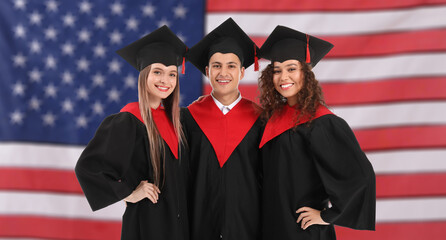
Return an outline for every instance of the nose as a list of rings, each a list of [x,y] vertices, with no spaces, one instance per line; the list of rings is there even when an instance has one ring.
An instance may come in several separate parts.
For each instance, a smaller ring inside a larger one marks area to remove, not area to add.
[[[226,75],[228,71],[226,67],[222,67],[220,73],[220,75],[225,76],[226,76]]]

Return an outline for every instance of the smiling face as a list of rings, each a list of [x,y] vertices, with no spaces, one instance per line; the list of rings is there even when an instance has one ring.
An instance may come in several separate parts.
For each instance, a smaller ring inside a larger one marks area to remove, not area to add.
[[[149,93],[151,105],[152,108],[156,108],[161,102],[161,100],[167,98],[174,90],[176,86],[177,82],[178,74],[177,67],[173,65],[167,66],[163,64],[159,63],[153,63],[151,66],[150,71],[147,78],[147,88]]]
[[[301,70],[301,65],[299,61],[295,60],[287,60],[281,63],[279,62],[274,62],[274,69],[273,80],[275,89],[284,97],[286,98],[289,105],[292,106],[296,104],[298,99],[297,93],[301,90],[303,83],[303,74]]]
[[[244,74],[244,67],[241,67],[241,63],[236,54],[230,53],[223,54],[217,52],[211,56],[209,62],[209,66],[206,67],[206,76],[210,79],[210,83],[213,89],[213,93],[215,97],[222,96],[222,97],[235,95],[236,97],[238,94],[238,87],[239,81],[243,78]]]

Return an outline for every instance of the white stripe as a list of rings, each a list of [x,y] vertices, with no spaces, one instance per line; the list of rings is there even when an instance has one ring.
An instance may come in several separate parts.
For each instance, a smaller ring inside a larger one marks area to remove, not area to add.
[[[293,13],[280,12],[278,13],[241,13],[237,12],[211,13],[206,15],[206,25],[205,32],[208,33],[225,21],[227,18],[232,17],[243,30],[250,36],[268,36],[277,25],[283,25],[304,32],[314,35],[327,35],[360,34],[365,34],[382,32],[415,30],[426,29],[441,28],[446,26],[446,6],[437,7],[423,7],[400,10],[393,10],[338,12]]]
[[[120,202],[101,210],[94,212],[90,210],[84,197],[68,195],[63,195],[34,193],[0,192],[0,215],[25,215],[83,219],[120,220],[124,210],[124,203]],[[415,199],[395,199],[389,200],[381,199],[377,201],[377,222],[402,221],[425,221],[446,220],[446,198],[419,198]]]
[[[446,198],[442,197],[443,198],[425,198],[403,199],[383,199],[377,201],[376,209],[376,218],[377,222],[399,222],[422,221],[431,221],[446,220]]]
[[[41,216],[66,218],[89,219],[112,220],[120,221],[124,212],[125,206],[124,202],[119,202],[100,210],[93,212],[89,206],[85,196],[74,195],[46,193],[18,192],[0,191],[0,215],[22,215]]]
[[[408,54],[402,55],[367,58],[333,59],[322,60],[313,70],[317,79],[321,82],[362,82],[380,79],[399,78],[423,76],[446,76],[446,70],[445,64],[446,60],[446,53],[426,53],[422,54]],[[245,72],[245,76],[239,84],[257,84],[261,71],[271,62],[264,60],[259,61],[260,71],[255,72],[252,65]]]
[[[395,151],[373,152],[367,152],[366,155],[372,164],[376,174],[387,174],[422,173],[427,173],[446,172],[446,149],[433,149],[431,150],[401,150]]]
[[[366,105],[343,107],[335,107],[332,109],[335,114],[343,118],[353,129],[400,126],[415,125],[446,125],[446,111],[441,111],[440,109],[446,109],[446,101],[438,101],[434,102],[411,102],[388,104]],[[434,109],[438,109],[438,111],[434,111]]]
[[[8,143],[0,142],[0,167],[16,167],[39,168],[53,169],[74,170],[75,165],[81,153],[85,147],[65,145],[38,144],[24,143]]]

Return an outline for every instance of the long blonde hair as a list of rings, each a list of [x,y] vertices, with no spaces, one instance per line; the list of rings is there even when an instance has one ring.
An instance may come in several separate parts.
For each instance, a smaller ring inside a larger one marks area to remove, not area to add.
[[[162,166],[163,177],[165,173],[165,147],[161,136],[152,117],[150,106],[149,94],[148,90],[147,81],[151,69],[151,65],[149,65],[140,72],[138,80],[138,91],[139,107],[141,114],[141,116],[144,121],[148,135],[149,147],[151,161],[153,172],[153,180],[155,185],[159,187],[161,184],[161,168]],[[174,90],[167,98],[162,100],[162,104],[169,119],[172,121],[175,132],[178,138],[179,146],[179,152],[184,142],[184,135],[180,121],[180,106],[179,108],[180,95],[179,78],[177,73],[176,86]],[[161,155],[162,156],[162,162],[161,163]],[[164,177],[162,182],[164,184]]]

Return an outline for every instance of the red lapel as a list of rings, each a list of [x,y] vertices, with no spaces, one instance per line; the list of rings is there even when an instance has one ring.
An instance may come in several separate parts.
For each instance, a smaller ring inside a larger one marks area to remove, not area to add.
[[[222,167],[256,121],[259,115],[259,107],[254,103],[244,98],[232,109],[225,115],[218,108],[211,96],[207,96],[200,100],[190,105],[188,108],[191,114],[197,123],[212,145],[220,165]]]
[[[295,122],[295,118],[299,113],[295,108],[291,107],[286,103],[282,111],[276,111],[266,124],[265,128],[259,148],[262,148],[262,146],[272,139],[297,125],[305,123],[309,120],[308,117],[302,117],[296,125]],[[334,114],[324,106],[320,105],[316,111],[315,119],[328,114]]]
[[[162,107],[157,108],[159,109],[152,109],[152,117],[154,121],[161,136],[167,144],[172,152],[176,159],[178,159],[178,139],[175,133],[173,125]],[[128,103],[124,108],[122,108],[120,112],[127,112],[132,113],[136,117],[142,122],[144,123],[140,113],[139,106],[139,102]]]

